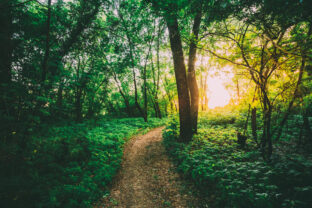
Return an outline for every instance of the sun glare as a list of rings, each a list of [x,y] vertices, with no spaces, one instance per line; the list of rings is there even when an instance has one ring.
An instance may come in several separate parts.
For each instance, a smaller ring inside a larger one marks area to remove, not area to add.
[[[208,98],[208,107],[212,109],[216,107],[223,107],[229,104],[231,98],[230,93],[226,88],[225,85],[225,83],[231,79],[231,75],[223,73],[222,73],[218,76],[208,77],[208,81],[207,79],[208,85],[208,90],[207,94]]]

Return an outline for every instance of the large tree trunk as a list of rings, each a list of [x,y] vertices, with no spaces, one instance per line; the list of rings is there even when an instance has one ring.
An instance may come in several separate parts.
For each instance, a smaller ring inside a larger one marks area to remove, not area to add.
[[[1,48],[0,53],[0,84],[4,84],[7,85],[10,83],[11,79],[11,66],[13,49],[12,42],[12,36],[13,32],[12,27],[12,6],[9,0],[3,0],[1,1],[0,20],[0,44]]]
[[[13,49],[12,34],[13,34],[12,15],[13,17],[12,10],[12,5],[10,0],[1,0],[0,19],[0,79],[0,124],[1,122],[0,129],[0,138],[5,139],[9,134],[6,132],[11,132],[13,127],[14,122],[7,122],[14,117],[13,112],[13,101],[14,95],[12,95],[11,86],[10,88],[11,82],[11,69]]]
[[[178,94],[179,108],[180,130],[180,140],[183,142],[189,142],[192,137],[192,127],[190,109],[190,102],[189,93],[186,75],[186,69],[184,61],[184,57],[182,48],[182,44],[179,31],[177,18],[174,14],[166,17],[167,26],[168,26],[171,49],[173,57],[174,68],[176,80]]]
[[[262,155],[265,160],[270,160],[272,153],[273,149],[272,145],[271,130],[271,120],[272,108],[271,104],[267,95],[266,88],[266,84],[263,84],[262,88],[261,86],[261,90],[263,95],[263,132],[261,142],[261,147]]]
[[[197,83],[196,78],[195,70],[196,52],[197,43],[200,26],[201,19],[202,15],[201,6],[195,17],[194,22],[193,29],[193,33],[194,37],[191,37],[191,39],[189,51],[188,72],[188,84],[190,93],[191,101],[191,120],[193,133],[197,133],[197,124],[198,116],[199,96],[199,92]]]

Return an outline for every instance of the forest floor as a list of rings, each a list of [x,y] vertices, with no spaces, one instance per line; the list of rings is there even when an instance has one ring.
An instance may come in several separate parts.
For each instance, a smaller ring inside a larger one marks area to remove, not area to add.
[[[147,134],[134,137],[125,145],[123,161],[122,166],[112,185],[110,196],[106,197],[100,204],[95,206],[100,208],[105,207],[136,208],[150,208],[173,207],[177,208],[196,207],[201,207],[198,202],[200,201],[195,195],[191,185],[181,178],[175,170],[174,166],[166,155],[166,151],[162,143],[162,132],[163,126],[150,131]]]

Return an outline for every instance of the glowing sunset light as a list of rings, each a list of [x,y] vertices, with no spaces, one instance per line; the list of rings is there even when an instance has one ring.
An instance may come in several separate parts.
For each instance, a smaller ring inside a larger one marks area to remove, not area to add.
[[[218,76],[213,76],[208,77],[207,84],[208,82],[208,90],[207,94],[208,98],[208,107],[212,109],[216,107],[223,107],[229,104],[231,98],[230,93],[226,88],[225,85],[225,83],[230,81],[233,75],[233,74],[220,73]]]

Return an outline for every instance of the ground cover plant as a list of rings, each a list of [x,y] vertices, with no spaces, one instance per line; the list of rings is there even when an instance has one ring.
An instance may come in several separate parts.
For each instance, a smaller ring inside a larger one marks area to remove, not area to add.
[[[237,142],[237,131],[240,125],[239,118],[239,114],[220,112],[211,112],[200,115],[198,132],[191,142],[187,144],[177,142],[178,134],[178,125],[176,119],[172,119],[169,126],[163,131],[164,143],[169,153],[172,157],[177,166],[178,170],[185,176],[193,180],[204,195],[209,198],[212,195],[217,207],[309,207],[311,203],[312,185],[311,179],[312,173],[312,157],[311,153],[307,153],[303,157],[299,152],[281,146],[279,151],[270,162],[264,161],[258,148],[256,143],[252,140],[248,139],[245,147],[241,148]]]
[[[156,118],[151,118],[148,123],[144,122],[142,118],[104,119],[97,121],[89,121],[81,124],[73,123],[62,126],[46,127],[33,136],[21,153],[20,150],[15,150],[4,144],[1,147],[1,155],[9,155],[9,157],[1,160],[1,191],[2,205],[5,207],[90,207],[108,192],[108,187],[120,166],[123,153],[123,144],[131,137],[136,134],[145,132],[152,128],[164,125],[165,119],[161,120]]]

